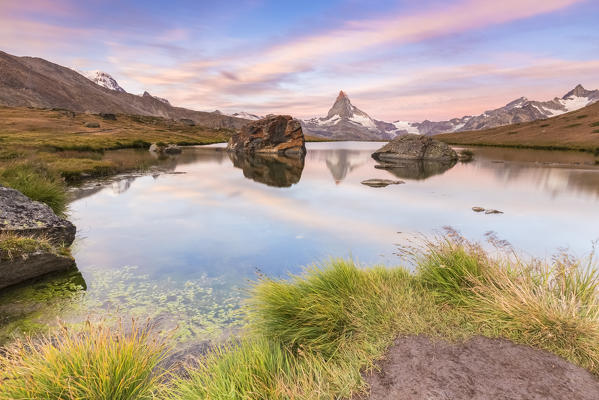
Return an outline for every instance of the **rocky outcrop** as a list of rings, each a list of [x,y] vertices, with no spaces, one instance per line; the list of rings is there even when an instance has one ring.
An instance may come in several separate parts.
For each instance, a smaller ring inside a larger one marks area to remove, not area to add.
[[[70,246],[74,240],[76,231],[75,226],[68,221],[57,216],[50,207],[42,203],[30,199],[18,191],[13,189],[0,186],[0,233],[12,233],[17,235],[26,236],[42,237],[57,245]]]
[[[66,220],[57,216],[47,205],[32,200],[16,190],[0,186],[0,289],[15,284],[53,272],[68,270],[74,267],[75,263],[72,257],[61,250],[71,245],[75,237],[76,228],[73,224]]]
[[[260,120],[252,122],[246,125],[236,134],[232,136],[226,150],[237,153],[267,153],[284,155],[289,156],[303,156],[306,152],[304,136],[300,122],[287,115],[279,115],[275,116],[270,116]]]
[[[433,139],[430,137],[413,134],[408,134],[396,138],[372,154],[372,157],[378,161],[390,163],[407,160],[422,161],[451,162],[456,161],[458,157],[457,153],[447,144]]]
[[[242,169],[245,177],[260,183],[275,187],[289,187],[299,182],[301,177],[304,166],[304,157],[291,157],[275,154],[249,154],[241,152],[237,153],[230,151],[229,156],[235,167]]]

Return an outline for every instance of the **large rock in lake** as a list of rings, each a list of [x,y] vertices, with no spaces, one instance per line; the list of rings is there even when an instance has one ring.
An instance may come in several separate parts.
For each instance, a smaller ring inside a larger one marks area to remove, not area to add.
[[[372,154],[373,158],[379,161],[390,163],[398,161],[409,160],[447,162],[452,162],[458,160],[458,155],[450,146],[445,143],[435,140],[428,136],[412,134],[408,134],[397,137],[381,148]]]
[[[290,156],[303,156],[306,152],[304,136],[300,122],[287,115],[279,115],[277,116],[270,116],[250,123],[242,127],[239,133],[232,136],[227,146],[227,150],[235,152],[254,153],[275,153]]]
[[[72,223],[56,215],[48,205],[32,200],[18,191],[10,188],[0,186],[0,233],[6,232],[22,236],[31,236],[47,238],[51,242],[58,245],[70,246],[75,238],[76,228]]]

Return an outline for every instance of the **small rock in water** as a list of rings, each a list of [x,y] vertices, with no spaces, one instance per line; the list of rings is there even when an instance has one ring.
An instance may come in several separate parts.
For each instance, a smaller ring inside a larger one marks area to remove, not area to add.
[[[481,207],[475,207],[477,206],[473,207],[472,206],[472,211],[477,212],[477,213],[485,211],[485,208]]]
[[[503,214],[503,212],[495,209],[489,209],[485,211],[485,214]]]
[[[385,187],[392,184],[403,184],[406,182],[397,180],[377,179],[369,179],[361,182],[364,186],[365,185],[372,187]]]

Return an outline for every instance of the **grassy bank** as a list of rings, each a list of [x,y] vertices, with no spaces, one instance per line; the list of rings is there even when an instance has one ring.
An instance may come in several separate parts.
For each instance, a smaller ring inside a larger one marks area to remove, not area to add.
[[[0,399],[24,393],[34,398],[81,398],[68,395],[60,397],[47,389],[46,381],[54,388],[65,387],[79,388],[92,398],[106,398],[106,387],[90,383],[114,376],[124,363],[131,363],[126,381],[148,386],[144,393],[161,393],[158,398],[181,399],[317,399],[346,398],[367,389],[361,374],[372,368],[398,335],[424,334],[437,338],[461,340],[477,335],[505,338],[554,353],[599,375],[599,276],[590,261],[583,263],[562,256],[551,263],[523,262],[512,254],[489,255],[479,245],[467,242],[455,234],[405,250],[403,256],[413,259],[418,268],[412,273],[402,268],[360,268],[350,261],[334,260],[323,266],[310,268],[303,275],[284,280],[261,279],[253,285],[247,307],[247,328],[239,339],[217,348],[184,369],[165,371],[157,361],[167,348],[152,345],[155,336],[115,334],[120,345],[128,346],[129,352],[107,352],[107,345],[87,346],[88,342],[111,343],[112,337],[103,329],[72,333],[61,332],[55,338],[35,344],[17,346],[0,357],[1,372]],[[131,398],[129,386],[112,392],[112,399],[148,398],[141,396]],[[85,371],[77,369],[64,373],[66,365],[74,364],[86,366]],[[62,376],[69,376],[69,383],[62,380]]]
[[[0,185],[15,188],[31,198],[48,204],[58,214],[64,214],[67,202],[65,184],[92,177],[107,176],[122,172],[148,168],[159,160],[148,157],[122,157],[105,151],[120,149],[147,149],[152,142],[174,143],[180,145],[193,145],[217,143],[227,141],[232,132],[225,129],[211,129],[187,124],[163,118],[131,115],[116,115],[114,120],[97,115],[60,110],[0,107]]]

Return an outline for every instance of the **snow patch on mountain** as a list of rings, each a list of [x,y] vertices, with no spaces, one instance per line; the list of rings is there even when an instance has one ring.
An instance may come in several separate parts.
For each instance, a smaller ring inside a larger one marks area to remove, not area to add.
[[[241,111],[243,112],[237,112],[229,115],[233,117],[246,119],[251,120],[259,120],[263,118],[265,118],[264,117],[254,114]]]
[[[105,88],[119,92],[126,92],[117,82],[111,75],[105,72],[97,70],[93,70],[95,71],[79,72],[84,76],[93,82]]]

